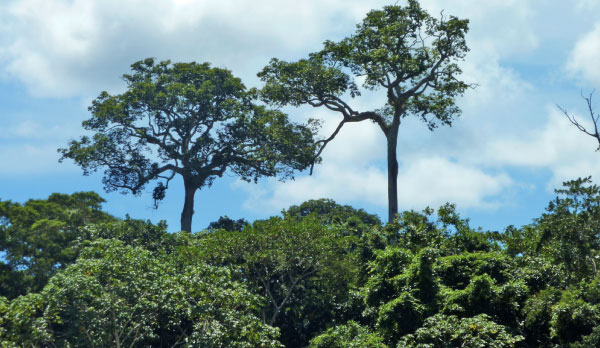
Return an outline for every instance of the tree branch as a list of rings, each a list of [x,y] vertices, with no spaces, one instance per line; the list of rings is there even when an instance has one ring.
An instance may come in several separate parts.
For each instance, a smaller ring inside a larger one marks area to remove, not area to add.
[[[598,141],[600,150],[600,133],[598,129],[598,121],[600,117],[599,113],[596,117],[594,114],[592,102],[593,95],[595,91],[592,91],[588,97],[582,96],[582,97],[586,102],[590,118],[592,122],[594,127],[594,131],[592,132],[587,129],[581,124],[577,120],[574,115],[569,114],[567,110],[556,104],[557,107],[570,122],[572,124],[578,128],[582,132],[588,135],[594,137]]]

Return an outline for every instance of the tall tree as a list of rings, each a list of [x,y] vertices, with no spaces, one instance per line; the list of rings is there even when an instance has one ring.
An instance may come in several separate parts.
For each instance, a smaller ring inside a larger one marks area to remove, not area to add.
[[[285,114],[254,103],[254,91],[248,91],[239,78],[234,77],[229,70],[211,67],[209,63],[173,63],[167,61],[157,62],[150,58],[132,65],[132,74],[123,75],[128,87],[126,93],[115,95],[102,92],[89,109],[93,117],[83,123],[83,128],[96,133],[91,137],[85,136],[70,142],[68,147],[60,149],[61,160],[69,158],[82,167],[85,175],[105,167],[103,182],[107,191],[117,190],[139,194],[150,181],[159,181],[152,194],[156,202],[163,198],[170,181],[178,175],[182,177],[185,189],[184,207],[181,216],[181,230],[191,231],[194,197],[197,190],[205,186],[210,186],[215,178],[221,177],[228,169],[246,181],[254,181],[263,176],[279,176],[284,179],[292,176],[293,171],[305,169],[314,155],[313,126],[290,123]]]
[[[308,58],[291,63],[275,59],[259,73],[259,77],[266,83],[262,91],[264,99],[279,106],[287,105],[298,106],[306,104],[316,107],[324,107],[344,116],[335,130],[328,138],[318,141],[317,159],[328,143],[336,137],[344,124],[369,120],[378,125],[387,141],[389,220],[392,221],[398,210],[397,178],[398,174],[397,149],[399,127],[403,118],[413,115],[422,119],[432,131],[439,124],[451,125],[453,118],[461,113],[455,102],[455,98],[463,93],[470,85],[456,78],[463,72],[456,63],[463,59],[468,50],[465,39],[469,21],[441,15],[439,19],[433,17],[423,10],[416,0],[409,0],[407,6],[389,6],[369,12],[353,35],[338,42],[326,41],[321,51],[310,54]],[[378,109],[361,111],[352,107],[348,99],[360,96],[361,90],[355,79],[362,81],[362,90],[382,89],[387,102]]]

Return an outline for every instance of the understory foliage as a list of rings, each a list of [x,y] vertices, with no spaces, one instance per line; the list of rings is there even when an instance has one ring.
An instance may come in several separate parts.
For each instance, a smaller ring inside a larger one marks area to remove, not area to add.
[[[0,200],[0,249],[5,255],[0,263],[3,279],[0,297],[0,347],[300,347],[321,348],[362,347],[592,347],[600,345],[600,281],[598,274],[600,215],[600,188],[585,178],[566,182],[543,215],[524,227],[509,226],[504,232],[489,232],[471,228],[468,220],[459,216],[452,204],[421,212],[407,211],[399,214],[394,222],[383,225],[377,216],[325,199],[309,201],[283,211],[282,215],[252,222],[224,217],[200,233],[167,233],[165,224],[111,217],[101,210],[102,198],[94,193],[54,194],[45,200],[31,200],[23,204]]]

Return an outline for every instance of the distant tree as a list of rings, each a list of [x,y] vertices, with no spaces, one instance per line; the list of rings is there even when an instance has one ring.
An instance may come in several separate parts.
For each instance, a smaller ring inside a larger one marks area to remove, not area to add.
[[[275,58],[257,75],[266,83],[261,93],[265,100],[277,105],[282,105],[324,107],[342,115],[342,119],[333,133],[327,138],[319,141],[318,156],[324,150],[325,146],[337,136],[344,124],[368,120],[377,124],[387,139],[389,222],[398,212],[397,178],[398,174],[397,149],[399,125],[405,117],[413,115],[423,120],[431,131],[439,124],[451,125],[454,117],[460,115],[460,110],[455,104],[455,99],[470,86],[457,78],[462,72],[456,62],[463,59],[468,50],[465,39],[469,21],[441,15],[439,19],[434,18],[421,8],[417,0],[409,0],[407,7],[391,6],[371,11],[357,28],[355,34],[338,42],[325,41],[323,50],[310,54],[309,58],[290,63]],[[360,111],[352,107],[348,99],[362,94],[356,79],[361,80],[364,91],[382,89],[387,102],[378,109]]]
[[[600,186],[592,184],[591,176],[565,182],[562,189],[554,190],[560,196],[551,201],[546,209],[547,213],[543,214],[536,222],[536,226],[539,232],[539,237],[537,241],[537,248],[540,253],[550,256],[557,262],[565,265],[569,272],[569,276],[575,276],[575,279],[584,276],[597,276],[600,257]]]
[[[220,216],[218,220],[211,222],[207,228],[210,231],[212,231],[220,229],[228,231],[235,231],[239,232],[243,230],[245,226],[249,225],[248,221],[242,218],[237,220],[232,219],[227,216]]]
[[[278,176],[283,179],[291,177],[294,170],[307,168],[314,155],[313,126],[290,123],[285,114],[253,103],[255,92],[248,91],[239,78],[234,77],[229,70],[213,67],[208,63],[173,63],[165,61],[157,63],[151,58],[132,64],[132,73],[123,76],[128,88],[124,94],[112,95],[104,91],[93,102],[90,108],[93,117],[83,123],[83,128],[96,133],[70,142],[68,147],[60,149],[61,160],[71,159],[83,169],[85,175],[105,167],[103,182],[107,191],[117,191],[139,194],[150,181],[159,181],[153,192],[155,203],[164,198],[169,182],[176,176],[182,176],[185,190],[184,206],[181,216],[181,230],[191,231],[194,197],[197,190],[211,185],[214,179],[223,176],[229,169],[244,181],[254,181],[263,176]]]
[[[46,199],[32,199],[23,204],[6,201],[0,201],[0,252],[4,253],[4,257],[0,262],[0,296],[14,297],[27,291],[38,291],[45,285],[50,276],[60,269],[75,261],[77,254],[77,243],[85,234],[83,227],[90,224],[117,220],[101,210],[101,205],[105,200],[93,192],[79,192],[71,195],[54,193]]]
[[[364,209],[356,209],[348,205],[341,205],[330,199],[319,199],[317,200],[309,200],[298,205],[291,205],[288,209],[283,211],[283,216],[302,218],[306,217],[312,214],[316,215],[324,224],[345,223],[349,223],[355,225],[360,224],[364,224],[368,226],[380,226],[382,221],[375,215],[367,213]]]

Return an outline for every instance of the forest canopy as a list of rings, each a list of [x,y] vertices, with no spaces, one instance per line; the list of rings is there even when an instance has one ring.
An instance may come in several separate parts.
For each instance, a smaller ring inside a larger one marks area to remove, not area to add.
[[[598,290],[598,261],[600,257],[600,188],[586,178],[566,182],[538,219],[520,228],[509,226],[502,233],[475,229],[449,204],[423,211],[403,211],[392,223],[384,224],[375,215],[326,199],[309,201],[285,210],[282,215],[251,222],[223,218],[198,233],[167,233],[165,224],[155,225],[147,221],[114,218],[102,211],[102,198],[94,193],[54,194],[44,200],[31,200],[23,204],[0,200],[0,251],[7,255],[0,265],[0,340],[4,347],[130,346],[183,347],[427,347],[441,344],[445,347],[588,347],[600,345],[600,294]]]
[[[0,199],[0,348],[35,347],[96,347],[319,348],[600,347],[600,187],[588,176],[564,182],[541,215],[522,227],[509,224],[498,232],[472,226],[452,202],[422,210],[399,210],[397,192],[398,164],[396,156],[399,126],[408,115],[423,120],[429,129],[452,124],[461,111],[456,101],[471,85],[459,79],[462,71],[459,65],[469,50],[466,41],[469,20],[441,14],[436,18],[425,11],[416,0],[408,0],[406,6],[393,5],[369,12],[353,34],[337,42],[325,41],[323,49],[293,63],[274,58],[258,73],[263,88],[247,88],[230,70],[207,63],[158,61],[152,57],[132,64],[130,74],[125,74],[126,91],[120,94],[100,93],[89,108],[92,117],[82,123],[87,134],[58,150],[62,160],[71,159],[87,174],[102,169],[105,190],[140,194],[151,182],[155,205],[165,197],[170,181],[180,177],[185,191],[179,232],[168,233],[166,223],[111,215],[104,209],[105,199],[97,192],[54,193],[44,199],[32,198],[22,203]],[[330,198],[313,199],[286,208],[279,215],[253,220],[223,216],[197,232],[192,230],[195,193],[227,174],[252,183],[265,176],[286,179],[321,162],[320,155],[347,123],[374,121],[386,138],[389,207],[386,221],[362,208],[339,204]],[[295,123],[279,107],[305,104],[337,113],[342,119],[327,138],[319,138],[318,122]],[[560,110],[575,127],[600,142],[599,115],[592,110],[591,95],[586,99],[593,128],[581,124],[571,112]],[[376,110],[357,110],[345,101],[379,89],[386,101]]]

